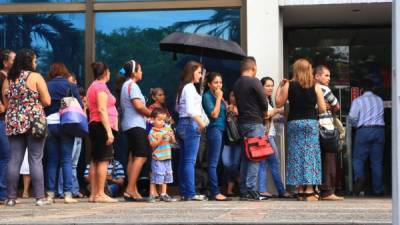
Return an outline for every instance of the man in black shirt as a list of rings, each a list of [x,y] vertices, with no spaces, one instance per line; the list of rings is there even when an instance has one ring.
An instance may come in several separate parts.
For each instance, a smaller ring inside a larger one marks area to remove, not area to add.
[[[239,130],[244,137],[260,137],[265,135],[265,129],[263,123],[264,113],[268,108],[267,100],[260,81],[255,77],[257,72],[256,60],[252,57],[246,57],[241,63],[241,77],[235,82],[233,91],[236,99],[239,114],[238,119]],[[240,190],[242,199],[260,200],[264,200],[265,198],[261,196],[257,189],[258,172],[259,168],[259,162],[255,162],[250,160],[243,154],[240,174],[241,178]]]

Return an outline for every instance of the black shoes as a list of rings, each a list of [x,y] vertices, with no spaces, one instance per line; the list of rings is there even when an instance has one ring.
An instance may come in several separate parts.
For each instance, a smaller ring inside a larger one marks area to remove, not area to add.
[[[247,193],[243,194],[240,195],[240,200],[243,201],[257,201],[266,200],[269,198],[261,196],[259,192],[257,191],[248,191]]]

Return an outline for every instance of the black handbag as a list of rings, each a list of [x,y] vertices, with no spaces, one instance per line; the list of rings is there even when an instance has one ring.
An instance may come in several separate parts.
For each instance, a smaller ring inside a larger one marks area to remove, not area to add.
[[[232,143],[235,143],[239,142],[242,138],[239,132],[237,123],[236,118],[232,113],[228,113],[226,118],[227,130],[227,135],[228,141]]]
[[[339,151],[339,133],[335,126],[335,128],[333,130],[329,130],[322,126],[320,126],[319,129],[319,139],[320,143],[321,151],[327,152],[336,153]]]

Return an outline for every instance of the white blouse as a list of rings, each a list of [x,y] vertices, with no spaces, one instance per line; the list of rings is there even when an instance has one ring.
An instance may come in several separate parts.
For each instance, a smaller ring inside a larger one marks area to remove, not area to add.
[[[179,114],[179,118],[185,117],[189,117],[193,118],[195,116],[201,116],[202,112],[202,98],[198,93],[193,83],[189,83],[184,86],[179,102],[176,106],[176,110]]]

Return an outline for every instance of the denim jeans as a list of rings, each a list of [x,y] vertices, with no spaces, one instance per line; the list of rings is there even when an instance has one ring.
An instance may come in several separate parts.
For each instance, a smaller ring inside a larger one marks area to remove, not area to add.
[[[354,179],[356,181],[364,177],[364,164],[369,156],[370,162],[372,182],[372,189],[375,194],[379,194],[384,192],[382,181],[383,179],[383,154],[385,138],[384,131],[384,128],[361,128],[356,131],[352,163],[353,163]]]
[[[207,127],[206,133],[207,137],[208,153],[208,175],[210,191],[211,196],[213,197],[219,194],[220,194],[218,183],[218,179],[217,168],[221,153],[221,152],[223,145],[223,131],[222,131],[216,127],[212,126],[211,127]]]
[[[32,181],[32,185],[34,196],[37,200],[44,197],[44,192],[43,163],[42,165],[43,152],[45,140],[44,138],[37,138],[33,137],[30,133],[25,133],[18,135],[13,135],[9,136],[10,149],[12,149],[10,156],[10,160],[8,166],[8,173],[7,177],[8,181],[7,193],[8,199],[16,199],[17,195],[17,190],[20,172],[20,169],[25,153],[27,147],[29,149],[28,154],[28,159],[30,170],[30,174]]]
[[[10,150],[8,138],[5,132],[5,122],[4,120],[0,120],[0,199],[1,201],[6,199],[7,197],[7,169],[8,163],[10,159]]]
[[[241,159],[242,151],[242,145],[240,144],[233,144],[231,145],[224,145],[224,147],[222,153],[222,162],[224,166],[226,177],[227,177],[229,182],[235,182],[237,179],[239,175],[239,168]]]
[[[242,159],[241,163],[240,176],[241,178],[240,191],[243,195],[249,191],[257,191],[258,172],[260,163],[249,160],[244,153]],[[262,124],[254,123],[248,124],[239,124],[239,130],[241,134],[245,137],[262,137],[265,133],[265,128]]]
[[[59,124],[48,124],[49,131],[49,135],[46,142],[47,152],[47,185],[48,191],[55,192],[57,191],[57,173],[60,166],[62,168],[63,178],[63,182],[64,192],[72,192],[72,150],[74,143],[74,137],[68,136],[61,132]]]
[[[190,198],[196,196],[195,185],[195,165],[197,153],[199,148],[200,138],[200,134],[198,130],[198,125],[193,119],[189,118],[179,118],[178,124],[176,128],[177,133],[179,138],[179,145],[181,146],[180,153],[179,167],[178,171],[179,185],[180,191],[183,197]]]
[[[285,191],[285,189],[282,180],[281,181],[280,171],[279,152],[274,139],[274,136],[269,136],[269,142],[274,151],[274,154],[270,156],[266,159],[260,162],[259,175],[258,173],[259,178],[258,179],[258,188],[260,192],[266,192],[267,190],[267,167],[268,165],[271,169],[272,177],[276,186],[279,195],[283,195]]]
[[[80,192],[80,188],[79,183],[77,177],[77,168],[81,151],[82,145],[82,138],[78,137],[75,137],[72,152],[72,191],[73,196],[77,196]],[[64,192],[63,187],[63,180],[62,169],[60,166],[59,170],[60,169],[58,177],[58,188],[57,193],[58,191],[59,196],[63,196]]]

